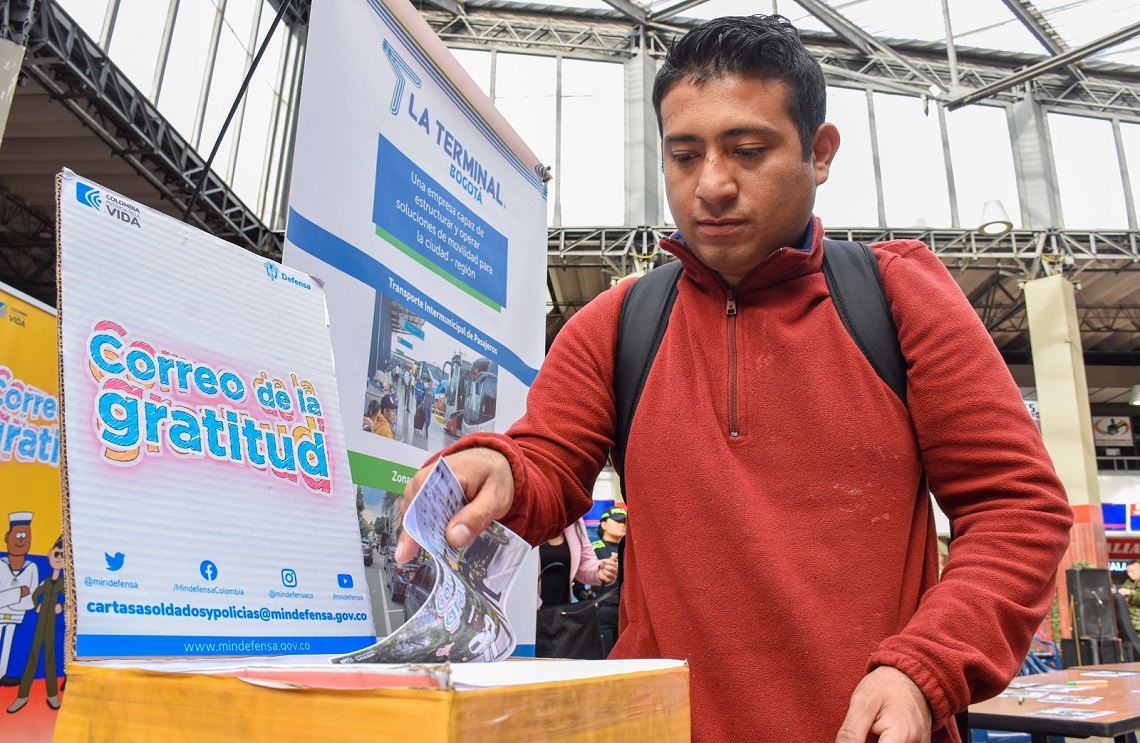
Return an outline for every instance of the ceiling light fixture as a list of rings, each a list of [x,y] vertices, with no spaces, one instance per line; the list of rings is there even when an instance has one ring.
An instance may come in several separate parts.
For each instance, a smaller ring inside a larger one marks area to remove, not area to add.
[[[1012,230],[1013,225],[1001,201],[995,199],[984,202],[981,223],[979,229],[984,235],[996,237],[1004,234]]]

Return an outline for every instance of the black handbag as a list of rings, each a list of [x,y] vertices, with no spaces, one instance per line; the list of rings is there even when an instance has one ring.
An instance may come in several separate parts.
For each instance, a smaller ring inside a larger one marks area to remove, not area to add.
[[[604,660],[602,636],[598,618],[598,606],[602,599],[611,594],[612,590],[593,600],[540,607],[537,612],[536,625],[535,656],[541,658],[557,658],[591,660]],[[549,564],[548,568],[557,566]]]

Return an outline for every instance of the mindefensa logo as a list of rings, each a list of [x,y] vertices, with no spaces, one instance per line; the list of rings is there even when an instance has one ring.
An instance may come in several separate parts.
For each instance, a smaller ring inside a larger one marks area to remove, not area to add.
[[[266,261],[264,265],[267,275],[273,283],[279,279],[283,282],[291,284],[312,291],[312,286],[308,283],[287,273],[275,263],[271,261]]]
[[[77,182],[76,187],[76,195],[79,202],[98,211],[102,211],[103,205],[103,200],[101,191],[81,182]]]

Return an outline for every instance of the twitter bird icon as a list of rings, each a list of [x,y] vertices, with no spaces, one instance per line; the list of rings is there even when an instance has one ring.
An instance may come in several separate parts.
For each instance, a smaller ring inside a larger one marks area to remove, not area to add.
[[[120,570],[123,566],[125,559],[125,554],[118,552],[113,555],[106,553],[104,554],[107,565],[107,570],[112,572]]]

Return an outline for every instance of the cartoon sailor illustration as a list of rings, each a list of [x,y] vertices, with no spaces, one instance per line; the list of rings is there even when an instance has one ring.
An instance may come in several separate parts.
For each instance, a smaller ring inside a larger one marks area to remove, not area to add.
[[[34,609],[32,593],[39,584],[38,566],[27,558],[32,540],[31,522],[33,518],[33,512],[14,512],[9,514],[9,528],[5,536],[8,555],[0,560],[0,672],[3,676],[0,680],[0,686],[19,686],[20,677],[8,675],[8,667],[13,639],[17,628],[22,622],[26,612]]]

